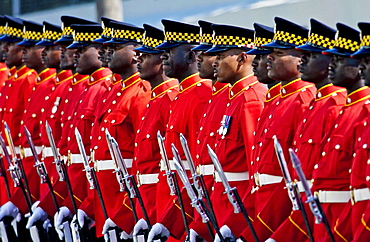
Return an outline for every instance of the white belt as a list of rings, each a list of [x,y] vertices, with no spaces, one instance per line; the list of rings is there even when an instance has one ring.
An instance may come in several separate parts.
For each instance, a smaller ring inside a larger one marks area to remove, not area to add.
[[[137,173],[137,177],[138,185],[139,186],[146,184],[156,184],[158,181],[158,173],[152,174],[143,174]]]
[[[300,193],[305,192],[305,190],[303,186],[301,181],[300,181],[296,182],[296,183],[298,187],[298,189]],[[307,183],[310,189],[312,187],[312,183],[311,180],[306,180]]]
[[[97,160],[94,165],[97,171],[108,170],[112,170],[116,169],[116,165],[113,160]],[[123,160],[125,163],[127,168],[131,168],[132,166],[133,159],[123,159]]]
[[[15,150],[16,154],[20,154],[20,147],[17,147],[16,145]],[[11,147],[7,146],[8,153],[10,154],[11,152],[10,153],[10,148]]]
[[[44,158],[49,157],[53,157],[53,155],[52,148],[50,147],[44,147],[42,151],[42,157]]]
[[[321,190],[317,192],[314,193],[318,196],[320,202],[323,203],[347,203],[350,199],[350,191],[321,191]]]
[[[352,203],[354,203],[362,201],[370,200],[370,193],[369,188],[364,188],[360,189],[355,189],[351,190],[351,199]]]
[[[32,148],[27,147],[29,148],[22,148],[24,157],[25,158],[33,156],[31,149]],[[38,155],[39,154],[42,152],[42,146],[35,146],[35,149]]]
[[[200,175],[213,175],[215,170],[214,165],[198,165],[197,168],[197,173]]]
[[[245,172],[224,172],[224,173],[226,177],[229,182],[234,181],[242,181],[249,180],[249,172],[247,171]],[[221,182],[223,182],[222,181],[218,173],[219,172],[215,172],[214,174],[214,178],[216,183]]]
[[[181,160],[181,164],[184,166],[185,170],[190,170],[187,160]],[[165,171],[165,163],[162,159],[160,162],[160,169],[161,171]],[[172,170],[176,170],[174,163],[174,160],[169,160],[170,165],[170,169]]]
[[[83,163],[83,158],[81,154],[69,154],[66,158],[68,162],[68,164],[74,164]],[[87,156],[87,159],[89,159],[89,156]]]
[[[279,183],[282,181],[283,177],[279,176],[270,175],[266,174],[255,173],[254,176],[255,181],[256,185],[260,187],[266,185],[272,184]]]

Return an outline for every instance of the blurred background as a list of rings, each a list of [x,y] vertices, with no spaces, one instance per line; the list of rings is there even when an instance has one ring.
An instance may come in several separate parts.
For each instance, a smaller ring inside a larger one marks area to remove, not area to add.
[[[164,18],[196,24],[199,19],[210,21],[216,23],[222,23],[252,28],[255,21],[266,25],[273,26],[274,24],[273,17],[279,16],[290,20],[304,26],[309,27],[309,19],[314,18],[327,24],[334,27],[337,22],[341,22],[357,29],[357,23],[362,21],[366,22],[370,22],[370,13],[369,15],[370,4],[370,0],[0,0],[0,15],[7,14],[38,22],[47,21],[60,25],[60,15],[70,15],[85,18],[91,20],[100,21],[100,16],[105,16],[118,20],[128,22],[140,26],[145,23],[161,27],[160,19]]]

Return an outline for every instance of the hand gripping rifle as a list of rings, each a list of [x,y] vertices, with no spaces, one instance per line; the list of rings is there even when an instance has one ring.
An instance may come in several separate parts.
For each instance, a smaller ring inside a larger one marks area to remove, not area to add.
[[[202,175],[197,173],[195,167],[190,151],[187,141],[183,134],[180,134],[180,141],[185,154],[186,159],[189,165],[191,174],[191,179],[193,179],[193,184],[198,193],[198,198],[201,199],[205,199],[207,203],[208,207],[209,215],[211,221],[216,232],[220,230],[219,229],[216,217],[214,212],[212,203]]]
[[[86,172],[86,177],[89,183],[90,189],[96,189],[100,201],[104,216],[106,220],[109,218],[107,212],[105,204],[103,199],[101,190],[93,167],[90,167],[88,159],[86,153],[82,138],[76,126],[75,130],[75,134],[78,146],[79,149],[82,157],[84,168],[85,174]],[[90,238],[87,238],[87,241],[91,241],[92,237],[91,233],[87,233]]]
[[[33,213],[32,208],[32,203],[33,203],[30,190],[28,181],[25,172],[22,162],[22,160],[17,157],[15,147],[12,138],[10,129],[6,122],[4,122],[5,133],[9,147],[11,164],[9,164],[9,170],[12,178],[14,182],[14,186],[20,188],[28,208],[30,215],[34,214]],[[36,223],[36,225],[32,226],[30,229],[31,236],[34,241],[38,241],[42,240],[47,239],[47,235],[45,231],[40,223]]]
[[[250,219],[243,203],[236,188],[237,187],[231,188],[229,183],[224,172],[216,154],[215,153],[208,144],[207,146],[209,155],[216,169],[225,188],[225,193],[226,193],[231,204],[233,205],[234,209],[234,213],[242,213],[249,227],[255,241],[259,242],[257,235]]]
[[[300,180],[305,191],[306,197],[307,198],[306,203],[310,203],[309,204],[311,211],[315,217],[315,223],[317,224],[324,223],[327,232],[329,236],[331,241],[333,242],[335,241],[330,226],[323,210],[322,209],[319,199],[316,197],[314,197],[308,184],[305,176],[303,170],[302,170],[300,161],[298,157],[293,150],[290,147],[289,151],[292,162],[295,169]]]
[[[288,171],[288,166],[286,161],[284,155],[282,148],[276,136],[275,135],[273,136],[274,142],[274,146],[275,150],[278,160],[283,176],[285,182],[289,197],[291,201],[293,206],[292,210],[300,210],[305,223],[310,241],[313,242],[314,240],[311,228],[307,218],[307,214],[301,199],[297,184],[292,182],[289,170]]]
[[[199,197],[199,193],[198,192],[198,197],[195,193],[183,166],[180,162],[181,162],[181,158],[178,151],[175,146],[176,145],[172,144],[172,152],[174,156],[174,164],[178,174],[185,187],[186,190],[191,201],[191,204],[196,210],[200,215],[202,219],[202,222],[207,224],[207,227],[213,241],[214,239],[214,235],[211,227],[211,223],[215,229],[221,241],[224,242],[224,238],[220,232],[218,225],[215,219],[214,218],[214,214],[211,215],[210,211],[206,206],[204,203],[203,199]],[[181,135],[180,138],[181,140]]]
[[[59,181],[65,181],[67,186],[68,193],[71,200],[72,205],[75,215],[77,212],[77,208],[75,200],[73,196],[72,186],[71,185],[65,164],[60,158],[60,156],[57,148],[55,144],[55,141],[53,136],[51,127],[50,126],[46,120],[46,131],[52,152],[53,154],[54,162],[52,162],[56,164],[56,169],[58,173],[59,179]],[[65,238],[65,241],[68,242],[72,241],[72,237],[69,224],[69,221],[65,221],[62,225],[63,225],[63,230]],[[76,231],[78,232],[78,236],[79,238],[83,238],[85,237],[83,232],[82,232],[81,228],[77,223],[76,226]],[[51,191],[53,194],[52,190]]]
[[[162,161],[164,164],[165,172],[167,172],[163,175],[167,175],[167,181],[170,191],[170,195],[172,196],[177,195],[179,203],[183,221],[185,228],[187,236],[187,241],[190,237],[190,232],[189,225],[186,218],[185,208],[180,190],[175,172],[172,171],[170,165],[166,151],[164,144],[164,140],[160,133],[160,131],[158,131],[157,136],[158,141],[160,150],[161,158],[162,156]]]

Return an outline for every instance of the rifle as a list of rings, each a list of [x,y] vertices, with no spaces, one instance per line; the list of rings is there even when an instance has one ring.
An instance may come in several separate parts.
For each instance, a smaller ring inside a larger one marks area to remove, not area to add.
[[[167,154],[165,149],[163,137],[161,135],[159,130],[157,134],[157,135],[160,151],[161,156],[164,163],[166,173],[164,175],[168,176],[167,177],[167,182],[170,189],[170,195],[172,196],[177,195],[179,203],[183,221],[185,228],[185,229],[187,236],[187,241],[190,237],[190,232],[189,225],[187,221],[186,216],[185,209],[182,197],[178,183],[176,174],[171,169]]]
[[[289,151],[292,162],[295,169],[300,180],[305,191],[306,197],[307,198],[306,203],[310,203],[309,204],[311,211],[315,217],[315,223],[317,224],[324,223],[327,232],[329,236],[331,241],[333,242],[335,241],[329,224],[325,214],[321,206],[321,204],[318,198],[314,197],[308,184],[305,176],[303,171],[301,167],[301,163],[298,157],[294,151],[292,150],[294,149],[289,148]]]
[[[207,228],[211,236],[212,240],[214,240],[214,236],[210,223],[212,224],[212,225],[215,229],[221,241],[224,242],[224,238],[220,232],[217,222],[214,218],[214,217],[213,213],[211,216],[210,210],[206,207],[202,198],[199,198],[199,192],[197,197],[195,193],[183,166],[180,162],[181,160],[179,153],[174,144],[172,144],[172,152],[174,156],[174,161],[175,167],[180,178],[183,183],[186,190],[191,201],[191,204],[196,210],[200,215],[202,219],[202,222],[207,224]]]
[[[191,174],[191,179],[193,179],[193,184],[198,193],[198,198],[201,199],[205,199],[207,203],[208,207],[209,216],[213,226],[216,231],[216,233],[218,233],[220,228],[219,228],[216,217],[214,212],[212,203],[202,175],[197,173],[195,169],[194,162],[192,158],[188,144],[186,139],[183,134],[180,134],[180,141],[186,157],[186,159],[189,165]],[[212,237],[214,240],[213,236],[213,232]]]
[[[250,219],[244,205],[236,188],[236,187],[231,188],[229,183],[224,172],[216,154],[215,153],[207,143],[208,152],[212,161],[215,166],[216,169],[225,188],[225,192],[227,195],[230,202],[234,208],[234,213],[242,213],[246,221],[255,241],[259,242],[257,235]]]
[[[293,206],[293,210],[300,210],[306,226],[308,234],[309,237],[311,242],[314,242],[314,240],[312,232],[310,225],[308,221],[307,214],[301,199],[297,184],[292,182],[289,170],[288,169],[287,162],[286,162],[282,148],[276,136],[276,135],[273,136],[274,142],[274,146],[275,150],[283,176],[287,188],[288,194]]]
[[[51,128],[47,120],[46,122],[46,131],[52,152],[53,154],[54,162],[52,162],[56,164],[56,169],[58,173],[59,177],[59,181],[65,181],[66,183],[68,192],[71,199],[72,206],[75,214],[77,213],[77,208],[75,200],[73,196],[72,186],[71,185],[65,164],[64,162],[60,160],[60,156],[55,144],[55,143]],[[72,241],[72,237],[70,229],[69,221],[65,221],[62,225],[63,225],[63,230],[65,237],[65,241],[68,242]],[[84,233],[81,229],[77,221],[76,225],[77,225],[76,229],[78,236],[78,238],[85,238]],[[84,242],[87,239],[83,239]]]
[[[6,171],[4,163],[4,155],[6,160],[9,158],[10,159],[9,155],[4,149],[2,145],[0,146],[3,156],[0,157],[0,176],[4,178],[4,180],[6,188],[7,196],[9,200],[11,196],[10,191],[8,178],[6,174]],[[7,157],[6,158],[5,153],[6,152],[7,153]],[[6,145],[5,144],[5,148],[6,150]],[[8,160],[6,161],[10,161]]]
[[[76,126],[75,130],[75,134],[78,146],[79,149],[82,157],[84,168],[84,170],[86,174],[87,181],[89,182],[90,188],[91,189],[96,189],[102,208],[104,216],[106,220],[109,218],[107,212],[105,204],[103,199],[101,190],[96,176],[95,169],[92,167],[90,167],[81,135]],[[88,237],[87,241],[91,241],[93,239]],[[89,237],[93,237],[89,233]]]
[[[32,208],[32,203],[33,203],[30,190],[29,185],[22,162],[22,160],[17,157],[14,144],[12,138],[10,129],[6,122],[4,122],[5,135],[9,146],[10,154],[9,159],[10,157],[11,162],[9,162],[9,170],[12,178],[14,182],[14,186],[20,188],[23,196],[27,205],[30,215],[34,214],[33,213]],[[45,231],[40,223],[36,223],[35,225],[30,228],[30,233],[33,240],[36,241],[44,240],[48,237]],[[5,149],[6,151],[6,146]]]

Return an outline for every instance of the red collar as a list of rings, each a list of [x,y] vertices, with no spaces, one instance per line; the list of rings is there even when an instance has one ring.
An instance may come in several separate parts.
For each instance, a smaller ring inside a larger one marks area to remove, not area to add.
[[[134,84],[141,80],[139,72],[137,72],[135,73],[121,82],[122,84],[122,89],[120,90],[124,90],[130,87]]]
[[[202,79],[199,77],[199,73],[194,73],[196,74],[193,74],[184,79],[179,85],[179,93],[181,93],[189,89],[190,88],[199,84],[202,82],[207,81],[211,81],[207,79]]]
[[[56,70],[53,68],[47,68],[45,69],[38,75],[36,85],[42,84],[41,83],[56,77]]]
[[[251,74],[237,81],[229,90],[229,99],[232,99],[239,95],[242,91],[247,90],[252,86],[258,83],[257,77],[252,74]]]
[[[35,71],[35,70],[29,68],[24,65],[25,66],[22,66],[19,70],[18,69],[14,75],[14,81],[16,81],[25,76],[29,75],[36,72]]]
[[[72,80],[73,77],[72,70],[63,70],[59,72],[56,77],[56,84],[58,85],[68,80]]]
[[[111,81],[112,85],[114,85],[121,82],[122,80],[122,79],[121,75],[114,73],[112,75]]]
[[[336,93],[341,92],[345,92],[346,90],[346,89],[339,87],[335,86],[332,83],[325,85],[316,91],[315,101],[318,101],[326,98],[331,96]]]
[[[347,98],[345,106],[350,106],[362,101],[366,100],[370,98],[370,88],[366,86],[364,86],[354,91],[347,95]]]
[[[221,92],[221,91],[227,89],[225,88],[229,88],[232,86],[228,83],[221,83],[216,81],[213,85],[212,90],[212,94],[213,96],[216,95]]]
[[[178,80],[176,79],[170,79],[168,80],[163,82],[154,88],[152,89],[151,94],[151,100],[152,100],[163,95],[164,94],[168,91],[178,87]]]
[[[89,84],[90,85],[92,85],[101,81],[101,80],[108,79],[110,80],[110,77],[112,74],[111,70],[108,68],[106,68],[102,67],[94,72],[90,75]]]
[[[264,102],[269,102],[273,100],[281,95],[281,83],[279,83],[275,85],[269,89],[266,95],[266,101]]]
[[[299,78],[296,79],[281,87],[281,98],[283,98],[287,97],[304,89],[307,89],[314,86],[314,84],[305,82],[303,81]]]
[[[77,73],[76,72],[73,76],[73,79],[72,84],[75,85],[79,83],[88,79],[89,77],[89,75],[84,75]]]
[[[15,74],[16,74],[17,70],[15,66],[11,67],[9,71],[8,76],[9,79],[14,78]]]

